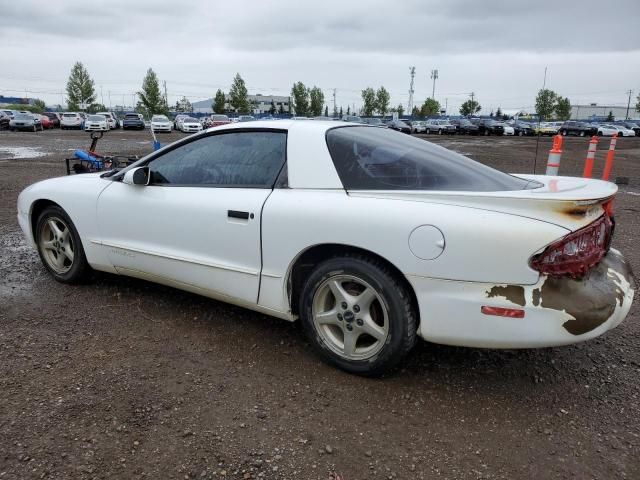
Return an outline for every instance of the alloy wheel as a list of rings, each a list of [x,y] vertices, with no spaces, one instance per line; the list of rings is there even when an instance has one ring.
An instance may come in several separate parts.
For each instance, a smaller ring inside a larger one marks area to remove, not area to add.
[[[315,329],[329,349],[341,357],[350,360],[366,360],[376,355],[385,346],[389,333],[389,318],[387,308],[383,300],[373,287],[362,279],[352,275],[336,275],[330,277],[320,284],[314,295],[312,303],[312,310],[313,322]]]
[[[73,265],[74,257],[74,244],[70,229],[66,222],[58,217],[51,216],[42,225],[38,239],[39,246],[43,257],[49,267],[55,272],[59,274],[67,273]]]

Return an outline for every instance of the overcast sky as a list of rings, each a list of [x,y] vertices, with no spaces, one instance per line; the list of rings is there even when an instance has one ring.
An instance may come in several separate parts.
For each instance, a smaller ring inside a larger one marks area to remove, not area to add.
[[[139,89],[147,68],[152,67],[167,84],[170,104],[185,94],[192,102],[211,97],[217,88],[227,91],[235,73],[240,71],[251,93],[288,95],[294,80],[323,88],[330,111],[332,90],[336,87],[338,106],[359,105],[362,88],[385,86],[391,93],[393,105],[407,105],[411,65],[416,67],[414,103],[421,104],[431,92],[430,70],[439,69],[435,96],[453,114],[473,90],[486,113],[495,108],[531,110],[548,66],[547,86],[575,102],[626,105],[628,89],[640,92],[640,0],[618,0],[613,3],[587,0],[571,1],[406,0],[234,1],[163,2],[158,0],[65,1],[0,0],[0,94],[39,97],[50,103],[60,103],[70,69],[76,60],[84,63],[106,105],[131,104],[132,94]]]

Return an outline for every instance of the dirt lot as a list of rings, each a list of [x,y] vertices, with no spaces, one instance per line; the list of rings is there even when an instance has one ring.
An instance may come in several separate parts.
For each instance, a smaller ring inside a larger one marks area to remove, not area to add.
[[[218,302],[145,282],[100,273],[88,286],[67,286],[54,282],[22,239],[14,213],[19,190],[38,180],[63,174],[62,159],[76,148],[87,148],[86,133],[48,131],[36,134],[0,132],[0,479],[59,478],[196,478],[333,479],[337,473],[345,479],[521,478],[640,479],[640,316],[636,301],[628,319],[619,328],[591,342],[563,348],[517,351],[492,351],[446,347],[421,342],[401,372],[376,381],[347,375],[318,361],[297,326]],[[636,270],[640,272],[640,138],[619,140],[614,176],[628,176],[631,184],[622,186],[616,203],[617,229],[614,245],[624,252]],[[434,141],[506,171],[531,172],[536,139],[431,137]],[[99,151],[143,153],[150,149],[149,132],[110,132],[99,146]],[[560,173],[580,173],[588,141],[572,137],[567,143]],[[540,141],[538,171],[543,172],[549,138]],[[601,142],[598,160],[600,166],[609,140]],[[31,147],[12,151],[27,158],[15,159],[6,147]],[[183,136],[176,133],[160,137],[164,142]]]

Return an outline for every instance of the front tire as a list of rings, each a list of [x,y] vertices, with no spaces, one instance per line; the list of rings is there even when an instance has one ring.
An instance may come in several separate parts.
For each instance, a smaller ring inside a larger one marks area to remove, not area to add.
[[[368,376],[379,376],[396,366],[408,353],[416,343],[417,317],[408,289],[385,264],[376,260],[360,255],[345,255],[332,258],[318,265],[308,278],[300,298],[301,321],[306,334],[315,349],[325,362],[351,373]]]
[[[57,281],[64,283],[79,283],[87,278],[91,269],[87,261],[79,235],[72,221],[63,209],[58,206],[51,206],[44,209],[38,218],[35,232],[35,237],[39,255],[45,267]]]

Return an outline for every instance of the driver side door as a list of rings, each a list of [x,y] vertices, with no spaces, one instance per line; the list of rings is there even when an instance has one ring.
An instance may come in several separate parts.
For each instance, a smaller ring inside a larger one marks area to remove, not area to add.
[[[143,278],[213,297],[243,303],[257,303],[261,265],[261,210],[285,161],[286,132],[273,130],[230,130],[194,139],[148,161],[150,185],[132,185],[114,181],[99,198],[97,208],[102,246],[107,249],[110,260],[119,273]]]

